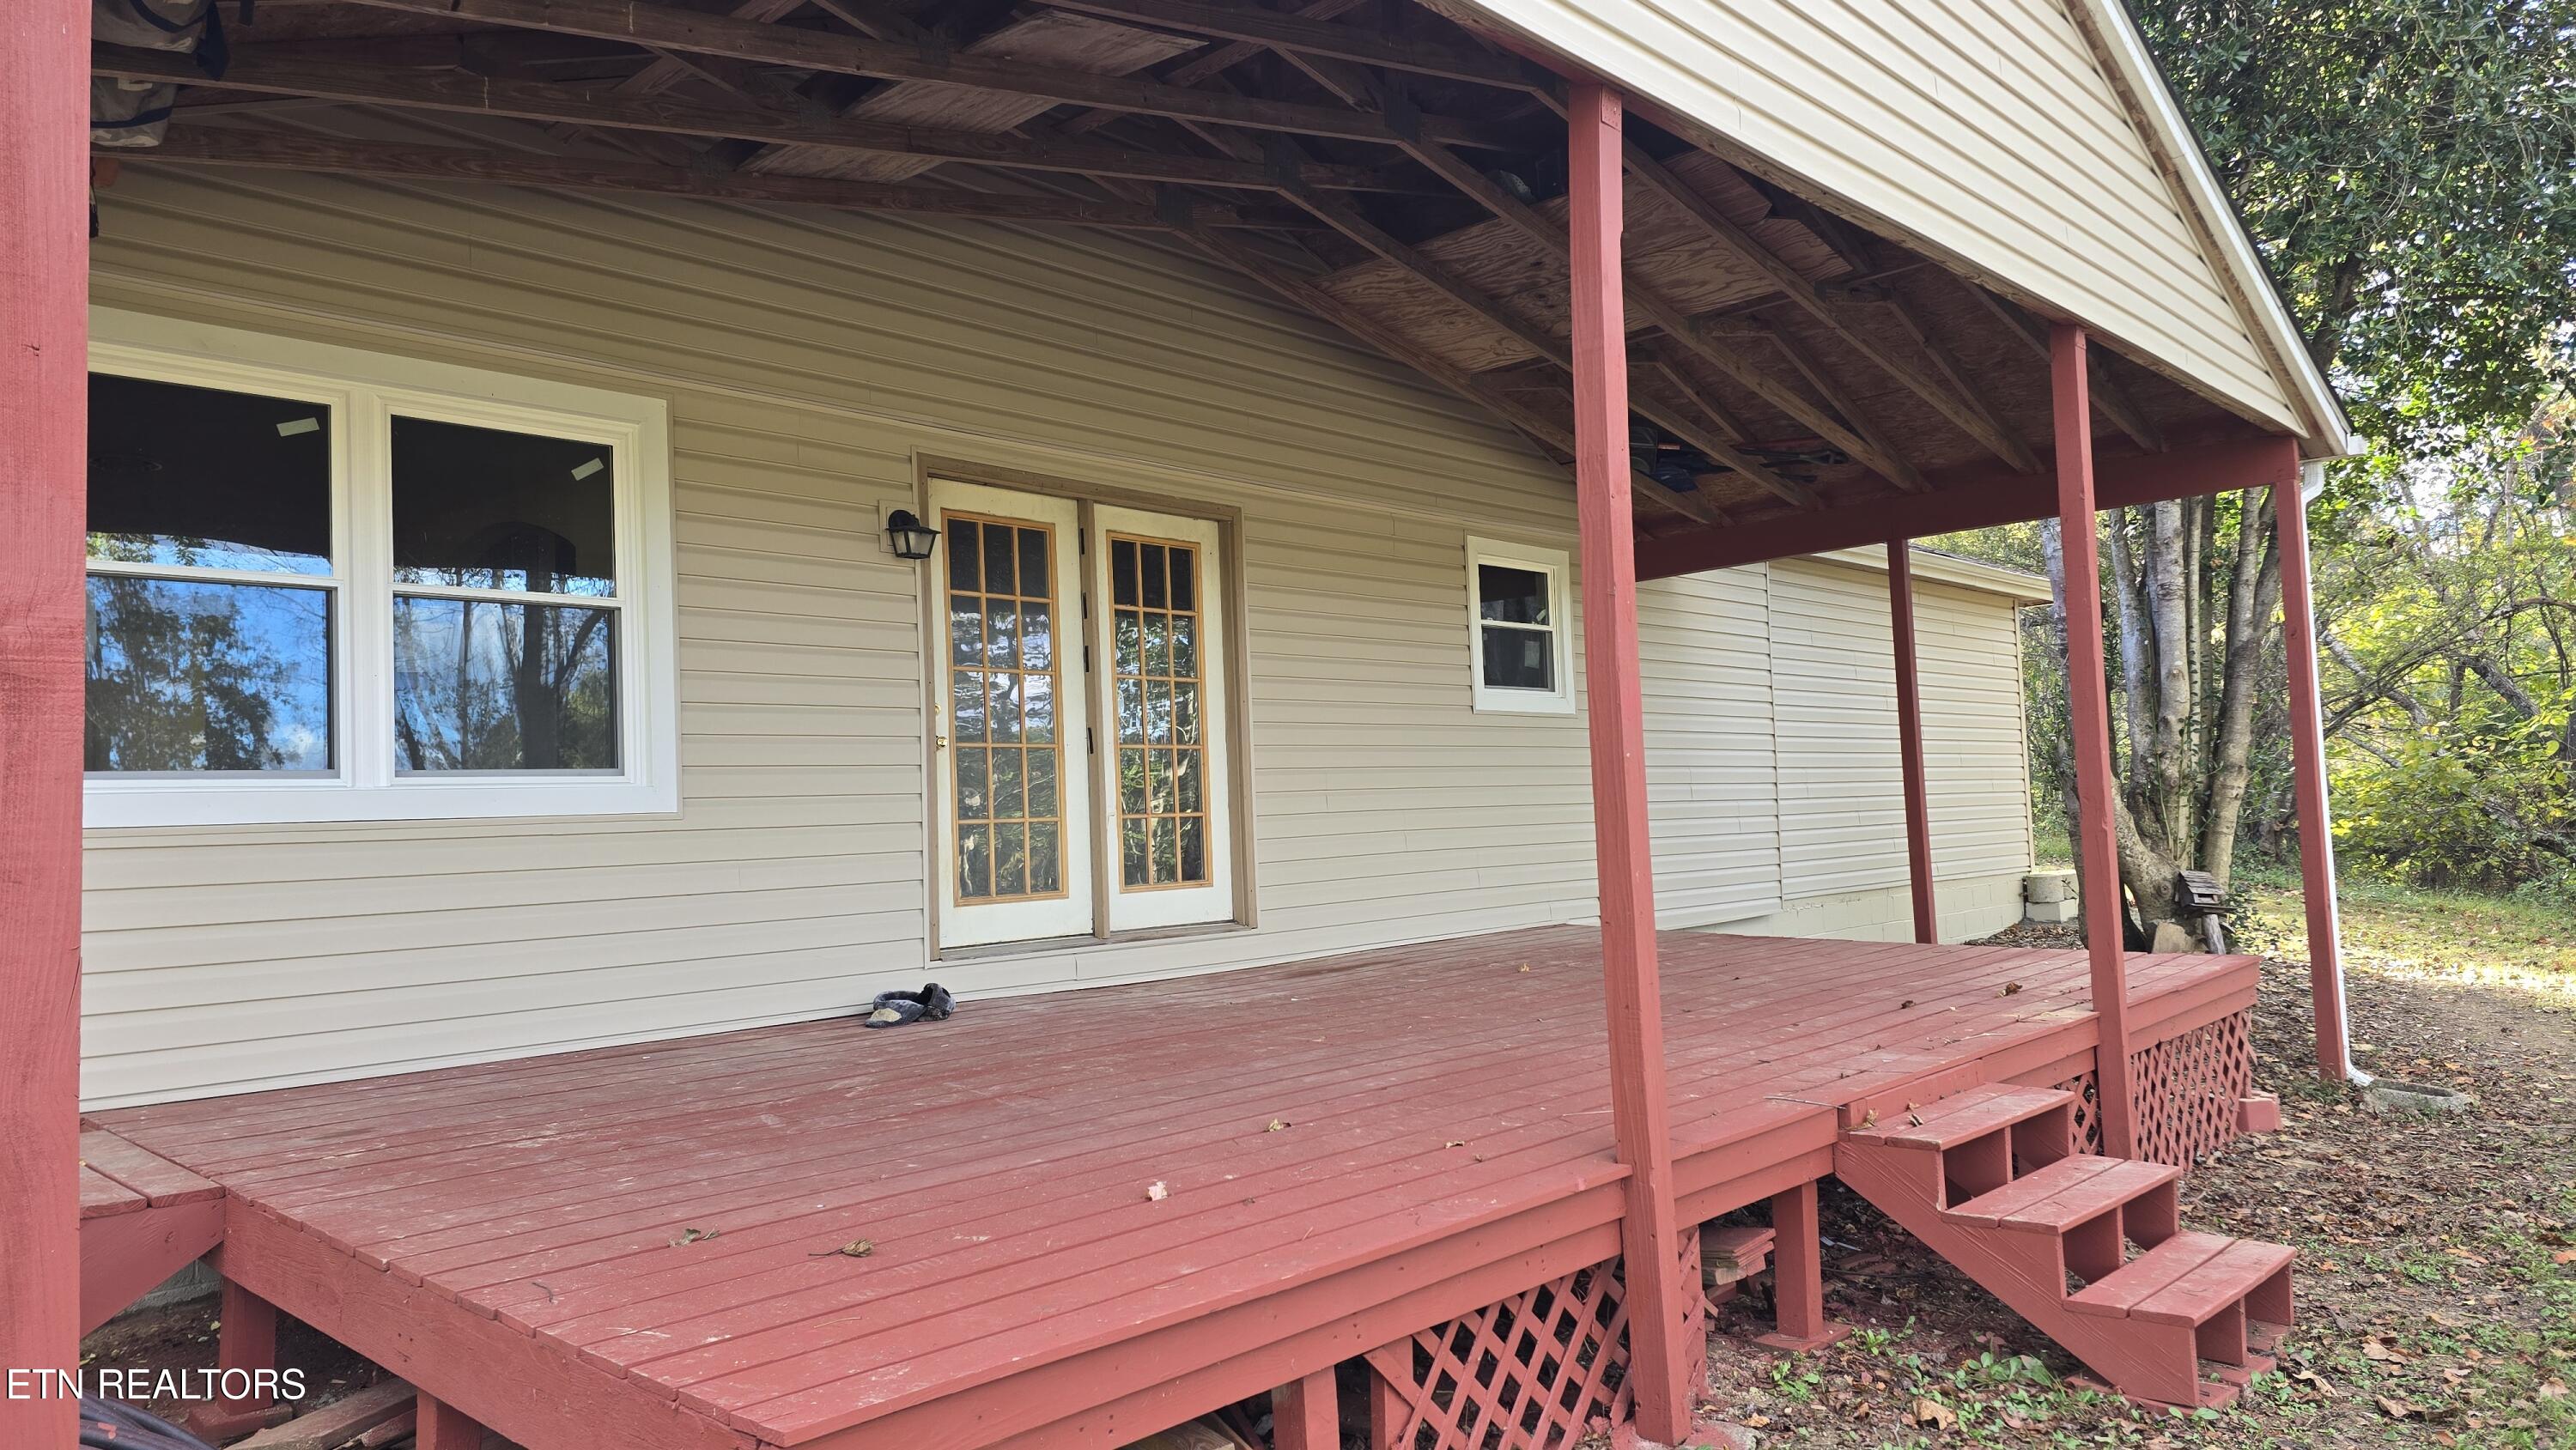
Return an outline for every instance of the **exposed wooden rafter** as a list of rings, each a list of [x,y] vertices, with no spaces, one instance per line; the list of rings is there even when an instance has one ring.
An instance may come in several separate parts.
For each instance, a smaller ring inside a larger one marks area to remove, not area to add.
[[[2088,349],[2091,405],[2142,448],[2151,453],[2164,452],[2168,446],[2160,430],[2138,408],[2099,349]],[[2046,329],[2013,303],[1984,288],[1970,285],[1969,289],[1998,318],[2042,358],[2049,356],[2049,341]]]
[[[1154,230],[1180,225],[1214,227],[1297,225],[1303,218],[1225,206],[1161,209],[1118,202],[1003,195],[897,184],[786,176],[755,176],[625,161],[560,158],[459,148],[343,141],[291,134],[237,130],[175,130],[149,154],[153,161],[250,166],[421,180],[483,182],[685,196],[714,200],[803,204],[837,209]]]
[[[1568,345],[1455,275],[1447,268],[1378,228],[1345,199],[1326,196],[1302,186],[1282,189],[1337,230],[1440,292],[1570,375],[1574,364]],[[1636,413],[1683,442],[1793,505],[1810,508],[1821,506],[1813,492],[1785,478],[1711,430],[1644,395],[1633,395],[1629,402]]]
[[[1528,63],[1469,46],[1419,40],[1356,26],[1244,6],[1208,4],[1200,0],[1041,0],[1045,4],[1109,18],[1164,27],[1306,55],[1325,56],[1402,71],[1468,81],[1551,97],[1562,88],[1556,78]]]
[[[868,153],[1239,189],[1274,190],[1280,178],[1270,166],[1211,158],[1163,155],[1100,142],[1033,140],[1002,134],[893,125],[766,108],[706,104],[668,96],[634,96],[548,83],[267,56],[252,46],[235,52],[221,81],[207,81],[185,55],[100,46],[92,57],[95,74],[417,109],[510,117],[594,129],[629,129]],[[1311,164],[1299,169],[1300,182],[1321,188],[1397,186],[1381,168]]]
[[[1037,97],[1058,102],[1248,128],[1393,143],[1383,119],[1354,110],[1184,87],[1150,80],[1061,69],[973,55],[937,46],[899,43],[809,28],[770,24],[636,0],[349,0],[376,8],[629,42],[653,48],[893,80],[929,81]],[[1425,116],[1424,128],[1458,144],[1503,145],[1498,133],[1478,122]]]
[[[1435,356],[1350,305],[1280,267],[1241,241],[1201,227],[1183,233],[1213,256],[1322,319],[1343,328],[1396,361],[1413,368],[1468,399],[1489,408],[1542,445],[1569,456],[1574,448],[1571,427],[1525,406],[1482,379]],[[1676,490],[1641,472],[1634,472],[1631,485],[1640,498],[1671,513],[1705,524],[1720,525],[1732,523],[1724,511],[1696,494]]]
[[[1842,316],[1838,304],[1818,289],[1817,285],[1632,141],[1627,148],[1627,168],[1703,226],[1710,234],[1763,273],[1783,295],[1843,341],[1917,395],[2003,461],[2026,473],[2039,466],[2030,449],[2009,431],[1978,396],[1953,387],[1890,350]]]

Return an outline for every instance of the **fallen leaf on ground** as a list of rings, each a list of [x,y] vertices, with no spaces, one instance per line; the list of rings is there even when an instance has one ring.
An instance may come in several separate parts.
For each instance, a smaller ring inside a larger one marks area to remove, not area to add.
[[[2007,996],[2016,995],[2023,990],[2022,984],[2015,982],[2005,984],[2000,995]]]
[[[1911,1408],[1912,1423],[1921,1426],[1931,1426],[1945,1431],[1955,1428],[1959,1422],[1957,1412],[1935,1400],[1925,1397],[1916,1397]]]
[[[872,1241],[859,1238],[836,1248],[812,1253],[808,1257],[842,1256],[852,1258],[864,1258],[873,1254],[875,1247]]]
[[[2403,1420],[2420,1416],[2422,1412],[2419,1408],[2402,1399],[2385,1396],[2377,1396],[2374,1401],[2382,1413],[2392,1419]]]
[[[1274,1133],[1286,1130],[1292,1125],[1284,1119],[1273,1118],[1266,1126],[1263,1131],[1267,1133]]]
[[[1168,1199],[1170,1190],[1162,1180],[1157,1180],[1147,1186],[1145,1193],[1147,1200],[1158,1202]]]
[[[692,1227],[684,1229],[678,1238],[672,1240],[672,1246],[677,1247],[703,1241],[713,1240],[719,1236],[720,1230],[709,1229],[703,1230]]]

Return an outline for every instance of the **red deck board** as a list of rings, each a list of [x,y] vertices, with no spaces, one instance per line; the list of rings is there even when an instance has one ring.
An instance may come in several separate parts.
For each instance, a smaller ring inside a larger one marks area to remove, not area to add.
[[[86,1220],[142,1211],[149,1206],[147,1197],[85,1164],[79,1175],[79,1217]]]
[[[80,1154],[85,1166],[141,1195],[150,1206],[160,1207],[207,1200],[223,1195],[222,1187],[193,1172],[104,1130],[88,1129],[80,1135]]]
[[[1572,927],[1429,944],[1168,982],[969,1004],[953,1022],[870,1034],[846,1019],[101,1114],[101,1125],[350,1259],[349,1293],[429,1294],[501,1322],[502,1342],[624,1376],[617,1385],[783,1445],[847,1428],[1418,1251],[1614,1183],[1597,933]],[[1674,934],[1661,941],[1674,1132],[1685,1184],[1716,1185],[1829,1141],[1838,1105],[2007,1050],[2044,1064],[2091,1043],[2082,953]],[[2240,962],[2139,956],[2131,962],[2136,1021],[2153,1022],[2252,992]],[[864,1260],[826,1252],[857,1237],[877,1245]],[[674,1248],[682,1227],[720,1230],[716,1238]]]

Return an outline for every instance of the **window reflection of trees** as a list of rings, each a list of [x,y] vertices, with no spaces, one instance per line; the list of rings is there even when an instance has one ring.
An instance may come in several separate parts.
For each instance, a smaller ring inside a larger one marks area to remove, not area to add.
[[[322,590],[93,574],[88,581],[88,612],[85,768],[97,771],[322,771],[331,769],[330,596]]]

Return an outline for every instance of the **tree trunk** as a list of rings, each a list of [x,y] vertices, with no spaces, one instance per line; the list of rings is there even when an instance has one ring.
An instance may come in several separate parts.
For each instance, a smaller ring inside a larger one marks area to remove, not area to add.
[[[2175,500],[2149,506],[2150,538],[2144,573],[2156,671],[2154,729],[2149,755],[2156,836],[2176,855],[2190,851],[2187,734],[2191,702],[2189,611],[2183,507]]]
[[[2114,819],[2121,882],[2138,904],[2141,919],[2147,923],[2172,917],[2175,866],[2170,856],[2143,833],[2122,792],[2115,787],[2108,804]],[[2042,521],[2042,549],[2052,594],[2052,631],[2060,659],[2065,659],[2066,623],[2070,603],[2069,584],[2065,576],[2062,541],[2055,521]],[[2071,788],[2060,796],[2070,840],[2081,840],[2080,801]],[[2083,878],[2081,852],[2075,853],[2079,892],[2097,889]],[[2071,760],[2062,763],[2061,779],[2073,780]],[[2086,604],[2101,609],[2098,583]],[[2071,728],[2058,736],[2071,744]]]
[[[2280,566],[2268,492],[2260,506],[2250,504],[2240,525],[2228,613],[2224,672],[2215,738],[2212,743],[2213,771],[2200,851],[2201,866],[2225,886],[2231,878],[2233,852],[2248,787],[2262,649],[2280,593]]]
[[[2146,714],[2147,640],[2138,602],[2140,592],[2136,566],[2129,544],[2129,508],[2107,510],[2107,549],[2116,620],[2121,702],[2127,737],[2123,779],[2126,789],[2143,797],[2149,787],[2148,749],[2151,733]],[[2115,739],[2115,758],[2122,758]]]

